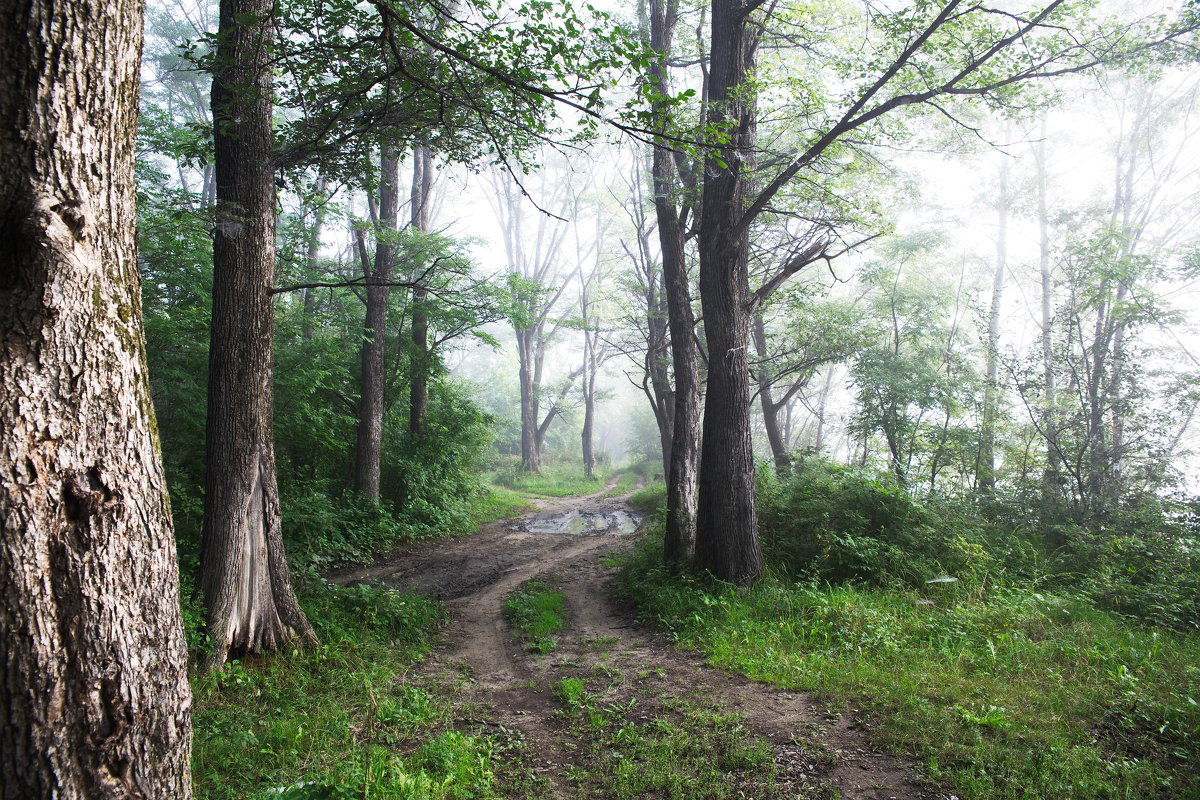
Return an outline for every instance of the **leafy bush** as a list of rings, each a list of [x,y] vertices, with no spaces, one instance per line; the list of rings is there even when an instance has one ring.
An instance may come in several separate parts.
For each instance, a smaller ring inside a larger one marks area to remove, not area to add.
[[[763,545],[772,568],[791,577],[816,578],[832,582],[850,581],[881,586],[915,586],[946,573],[968,583],[979,581],[994,567],[993,560],[985,548],[984,524],[949,507],[918,502],[886,476],[877,476],[811,459],[799,462],[787,478],[777,482],[766,476],[760,477],[759,511],[763,533]]]

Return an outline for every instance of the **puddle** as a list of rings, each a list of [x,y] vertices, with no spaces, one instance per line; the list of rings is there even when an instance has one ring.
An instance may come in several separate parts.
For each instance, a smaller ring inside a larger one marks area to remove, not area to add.
[[[602,512],[586,512],[572,511],[566,514],[545,518],[537,518],[523,521],[513,526],[513,530],[524,531],[532,533],[549,533],[580,534],[594,532],[605,532],[619,534],[630,534],[637,528],[641,518],[624,511]]]

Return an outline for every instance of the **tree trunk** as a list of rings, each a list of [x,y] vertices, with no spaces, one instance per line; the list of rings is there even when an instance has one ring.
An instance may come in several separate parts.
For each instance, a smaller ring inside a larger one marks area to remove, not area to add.
[[[669,467],[665,476],[667,483],[667,514],[664,538],[664,558],[669,563],[689,564],[695,559],[699,455],[700,387],[697,350],[694,337],[695,322],[684,253],[684,238],[678,206],[679,187],[674,162],[674,153],[665,144],[654,147],[652,157],[655,208],[663,266],[663,289],[665,294],[675,384],[674,389]],[[651,47],[666,57],[671,51],[678,4],[675,0],[650,0]],[[662,98],[669,97],[670,89],[665,63],[656,61],[651,68],[651,78]],[[666,126],[668,111],[656,109],[657,125]]]
[[[429,320],[423,305],[428,293],[422,285],[416,285],[412,293],[413,309],[411,335],[413,350],[411,358],[410,401],[410,434],[416,436],[422,433],[428,410],[428,379],[430,364],[428,341]],[[413,152],[414,169],[411,196],[412,215],[411,219],[413,230],[423,233],[429,232],[430,224],[430,202],[432,193],[433,175],[431,150],[424,146],[416,146]],[[419,282],[420,275],[425,265],[417,264],[413,280]]]
[[[756,580],[762,571],[755,500],[755,469],[751,438],[749,367],[747,353],[752,305],[747,275],[748,231],[743,222],[746,174],[753,169],[755,140],[754,97],[744,80],[755,64],[755,37],[747,24],[747,10],[736,0],[713,0],[709,89],[709,127],[729,131],[729,142],[705,157],[702,213],[699,238],[700,291],[709,357],[701,451],[695,564],[722,579],[743,584]]]
[[[143,8],[140,3],[4,2],[0,43],[0,185],[0,545],[0,798],[188,800],[192,795],[190,776],[191,705],[179,608],[174,539],[146,370],[135,234],[134,138],[137,115]]]
[[[534,332],[526,329],[515,329],[518,346],[520,397],[522,460],[522,470],[533,473],[540,472],[541,457],[538,424],[539,409],[538,396],[540,389],[535,377]]]
[[[387,313],[394,256],[394,243],[390,237],[397,228],[399,168],[398,154],[393,148],[386,146],[381,151],[380,166],[379,209],[376,236],[376,253],[373,267],[368,277],[363,339],[361,350],[361,383],[355,467],[355,488],[369,499],[378,499],[380,495],[382,433],[384,412],[385,362],[385,345],[387,329]]]
[[[326,179],[322,176],[318,176],[314,188],[314,192],[318,199],[318,204],[314,210],[314,222],[310,230],[306,258],[309,281],[318,280],[318,270],[321,235],[326,214]],[[317,288],[306,288],[303,295],[303,316],[302,339],[309,341],[314,337],[316,312]]]
[[[755,314],[753,324],[753,339],[761,366],[756,370],[760,403],[763,415],[765,429],[775,464],[776,475],[785,476],[790,470],[791,462],[787,439],[781,429],[779,414],[782,404],[773,399],[769,372],[765,362],[768,358],[765,327],[760,314]]]
[[[999,347],[1002,298],[1006,272],[1009,199],[1008,186],[1008,156],[1002,153],[998,203],[998,225],[996,259],[989,316],[986,355],[986,378],[981,437],[981,451],[977,482],[978,489],[985,494],[991,494],[995,487],[995,429],[998,412],[999,387],[998,380]]]
[[[273,649],[297,635],[310,643],[316,639],[293,594],[283,550],[274,458],[272,356],[274,311],[271,293],[275,276],[275,198],[271,164],[272,132],[272,94],[270,56],[272,3],[267,0],[222,0],[212,95],[217,196],[206,452],[206,474],[199,588],[207,605],[207,631],[214,645],[206,667],[217,668],[228,658]]]
[[[582,379],[582,389],[584,404],[584,417],[581,435],[581,447],[584,466],[584,473],[587,478],[593,478],[596,462],[593,446],[593,436],[595,409],[595,344],[589,333],[585,331],[584,365]]]
[[[1061,480],[1060,460],[1056,416],[1057,391],[1053,347],[1053,316],[1052,309],[1053,283],[1050,256],[1049,222],[1046,196],[1047,172],[1045,141],[1046,137],[1045,126],[1043,121],[1038,146],[1035,153],[1037,169],[1037,207],[1039,231],[1039,270],[1041,290],[1040,306],[1041,348],[1043,375],[1043,394],[1042,421],[1043,435],[1046,444],[1045,465],[1042,478],[1042,498],[1044,506],[1056,505],[1059,499]]]

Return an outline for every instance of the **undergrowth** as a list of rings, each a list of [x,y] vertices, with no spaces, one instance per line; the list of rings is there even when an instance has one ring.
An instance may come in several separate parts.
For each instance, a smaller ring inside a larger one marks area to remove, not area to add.
[[[649,619],[666,628],[681,646],[702,650],[714,664],[784,688],[807,690],[866,710],[882,743],[918,757],[928,778],[967,800],[1022,798],[1200,798],[1200,705],[1200,637],[1138,625],[1081,599],[1011,586],[965,589],[955,583],[933,584],[921,592],[767,578],[749,590],[668,571],[661,566],[660,530],[656,530],[626,559],[620,583],[623,594]]]
[[[439,602],[370,585],[341,589],[330,587],[308,592],[300,600],[322,643],[314,649],[273,654],[246,663],[232,662],[221,672],[195,676],[193,771],[197,797],[209,800],[268,797],[301,800],[365,798],[461,799],[491,796],[493,782],[492,743],[487,737],[455,731],[450,702],[415,684],[397,679],[430,648],[446,613]]]

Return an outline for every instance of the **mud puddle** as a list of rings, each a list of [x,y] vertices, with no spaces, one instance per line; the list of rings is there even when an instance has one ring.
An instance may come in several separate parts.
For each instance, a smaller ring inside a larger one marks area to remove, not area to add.
[[[538,517],[522,520],[511,527],[512,530],[544,534],[580,534],[598,532],[617,534],[630,534],[634,532],[641,521],[642,517],[623,510],[598,512],[573,510],[567,513],[549,517]]]

